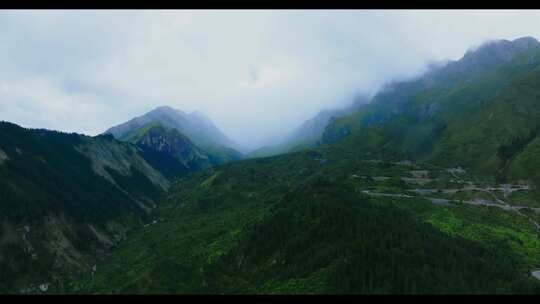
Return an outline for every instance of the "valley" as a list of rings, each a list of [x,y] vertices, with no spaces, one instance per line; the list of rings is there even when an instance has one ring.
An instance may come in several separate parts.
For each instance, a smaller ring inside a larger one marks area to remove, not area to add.
[[[420,77],[389,83],[369,99],[361,96],[347,108],[323,111],[304,123],[281,142],[245,153],[201,112],[186,112],[163,105],[94,136],[40,129],[29,129],[7,122],[0,122],[0,293],[21,294],[540,294],[540,241],[540,135],[540,43],[532,37],[492,41],[466,53],[461,59],[432,67]]]
[[[344,259],[350,259],[350,263],[359,262],[359,256],[327,252],[325,256],[299,259],[298,254],[315,254],[308,249],[299,251],[292,249],[317,235],[324,236],[324,232],[314,234],[313,227],[302,233],[298,226],[320,224],[329,229],[323,218],[342,208],[362,222],[380,221],[381,225],[397,215],[367,218],[368,214],[361,208],[390,208],[401,214],[411,216],[409,225],[422,225],[423,229],[441,229],[447,237],[472,241],[513,263],[512,270],[496,270],[522,273],[523,286],[537,286],[530,271],[540,266],[540,242],[537,229],[526,217],[492,204],[466,203],[448,199],[448,204],[433,203],[426,197],[404,194],[418,186],[404,182],[399,177],[410,173],[412,167],[360,159],[337,157],[338,153],[334,150],[305,152],[267,159],[257,159],[215,168],[211,171],[198,173],[193,178],[179,181],[162,205],[160,221],[144,228],[144,232],[133,234],[131,240],[123,244],[108,262],[98,267],[103,270],[77,288],[78,292],[144,293],[156,290],[166,293],[248,293],[323,293],[348,292],[341,288],[355,281],[362,282],[369,277],[353,279],[356,274],[345,275],[337,286],[331,283]],[[262,245],[266,237],[255,242],[253,232],[273,227],[272,233],[295,233],[287,238],[277,237],[282,243]],[[293,218],[286,210],[299,204],[306,194],[312,203],[322,199],[325,203],[319,206],[322,213],[317,213],[304,202]],[[456,283],[450,279],[448,287],[417,289],[417,292],[466,292],[467,288],[455,290]],[[448,270],[446,264],[434,261],[433,267],[442,267],[450,273],[461,272],[460,279],[469,271],[463,268]],[[355,234],[348,234],[346,225],[331,233],[344,233],[348,244],[354,244]],[[504,292],[494,287],[496,283],[490,280],[479,293]],[[324,242],[324,248],[340,248],[336,240],[324,238],[313,244]],[[181,268],[186,277],[197,278],[181,284],[176,277]],[[281,231],[273,222],[287,220],[290,230]],[[397,279],[391,286],[402,286],[400,293],[414,292]],[[397,292],[393,289],[365,289],[364,293]],[[354,177],[371,175],[390,177],[382,180]],[[439,268],[428,268],[426,273],[437,277]],[[126,265],[133,265],[133,271],[126,273],[119,272]],[[450,177],[445,182],[451,183],[452,175],[441,169],[440,174]],[[427,250],[428,244],[420,243],[415,250]],[[392,246],[404,246],[403,240],[397,243],[391,242]],[[480,260],[470,267],[484,267]],[[162,267],[157,265],[168,265],[171,272]],[[282,219],[281,212],[287,212],[288,216]],[[407,265],[392,267],[395,271]],[[154,240],[156,246],[147,247]],[[421,165],[415,165],[415,169],[422,169]],[[282,192],[280,188],[292,190]],[[443,260],[446,253],[440,253]]]

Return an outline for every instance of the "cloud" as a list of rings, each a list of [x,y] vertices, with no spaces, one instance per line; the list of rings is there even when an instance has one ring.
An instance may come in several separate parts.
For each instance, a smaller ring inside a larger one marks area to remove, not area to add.
[[[345,105],[357,93],[374,93],[384,82],[421,73],[428,62],[445,59],[458,59],[467,49],[488,39],[503,38],[511,39],[521,36],[540,36],[540,15],[538,11],[297,11],[168,11],[0,11],[0,118],[30,127],[43,127],[85,133],[93,135],[160,105],[168,105],[187,111],[199,110],[211,118],[222,130],[236,141],[251,148],[270,143],[315,114],[320,110]]]

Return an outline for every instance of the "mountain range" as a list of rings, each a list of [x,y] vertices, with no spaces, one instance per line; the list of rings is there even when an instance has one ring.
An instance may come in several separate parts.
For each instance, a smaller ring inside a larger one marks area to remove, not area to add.
[[[0,122],[0,293],[285,294],[437,294],[540,293],[540,191],[540,44],[535,38],[525,37],[513,40],[494,40],[466,52],[461,59],[436,65],[419,77],[389,83],[372,97],[361,97],[345,109],[323,111],[291,132],[287,140],[245,155],[204,114],[188,113],[162,106],[94,137],[37,129],[26,129],[7,122]]]

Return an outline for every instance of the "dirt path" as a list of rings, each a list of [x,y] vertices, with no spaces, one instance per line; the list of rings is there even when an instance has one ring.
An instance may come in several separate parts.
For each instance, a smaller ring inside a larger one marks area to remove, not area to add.
[[[540,208],[534,208],[526,206],[512,206],[497,195],[496,191],[502,192],[505,199],[513,192],[527,190],[531,189],[528,185],[516,187],[506,184],[495,187],[479,187],[473,182],[465,179],[457,173],[463,173],[467,172],[459,167],[455,168],[446,168],[427,163],[391,162],[386,162],[379,160],[370,160],[367,162],[380,163],[390,163],[394,165],[402,165],[407,164],[417,168],[420,167],[431,167],[432,169],[443,170],[450,174],[456,182],[468,185],[461,189],[419,189],[405,190],[409,192],[414,192],[419,195],[413,195],[390,193],[373,192],[368,190],[362,190],[363,193],[371,196],[382,197],[409,198],[421,197],[428,200],[437,205],[456,206],[456,202],[479,206],[491,206],[500,208],[507,211],[511,211],[515,212],[519,215],[525,217],[536,229],[540,235],[540,225],[537,221],[520,211],[522,209],[529,209],[540,214]],[[426,195],[438,193],[447,194],[454,194],[462,191],[477,191],[487,193],[492,197],[494,201],[484,200],[479,199],[475,200],[454,200],[442,198],[437,198],[426,196]],[[378,176],[373,179],[379,181],[390,179],[389,177]],[[409,182],[415,178],[407,178],[401,177],[402,180]],[[537,274],[540,276],[540,269]]]

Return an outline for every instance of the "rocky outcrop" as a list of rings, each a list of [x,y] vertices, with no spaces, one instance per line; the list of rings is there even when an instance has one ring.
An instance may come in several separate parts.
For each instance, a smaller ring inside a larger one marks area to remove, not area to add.
[[[2,165],[5,161],[9,160],[9,158],[5,152],[1,149],[0,150],[0,165]]]
[[[152,126],[147,130],[137,139],[136,144],[141,149],[151,150],[172,158],[176,160],[189,171],[192,171],[207,168],[211,166],[210,160],[206,153],[193,144],[188,138],[174,129],[166,129],[161,126]]]
[[[92,162],[92,168],[94,172],[103,177],[113,184],[118,185],[113,177],[107,172],[106,168],[112,169],[125,176],[131,175],[133,168],[137,169],[147,177],[156,186],[164,190],[168,189],[169,183],[167,179],[145,161],[137,152],[136,148],[131,145],[118,142],[114,140],[109,140],[105,138],[96,137],[92,139],[87,139],[84,144],[77,146],[76,150],[88,157]]]

